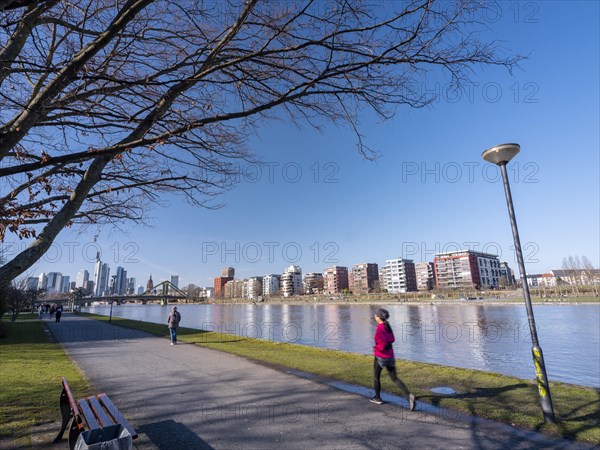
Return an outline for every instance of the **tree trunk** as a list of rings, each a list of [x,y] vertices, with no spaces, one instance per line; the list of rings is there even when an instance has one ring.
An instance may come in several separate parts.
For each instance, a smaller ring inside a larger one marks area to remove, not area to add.
[[[31,267],[47,251],[58,234],[65,227],[78,211],[93,186],[100,180],[102,172],[109,160],[106,158],[96,158],[88,168],[83,177],[69,199],[55,216],[44,228],[35,240],[29,247],[16,256],[10,261],[0,268],[0,288],[9,285],[11,281]]]

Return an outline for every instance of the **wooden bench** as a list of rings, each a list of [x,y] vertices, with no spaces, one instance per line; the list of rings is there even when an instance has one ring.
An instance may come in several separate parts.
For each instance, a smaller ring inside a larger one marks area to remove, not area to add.
[[[70,449],[73,449],[79,435],[86,430],[91,430],[100,429],[112,425],[119,424],[129,431],[133,439],[137,438],[138,434],[120,412],[109,397],[104,393],[82,399],[75,401],[66,379],[63,376],[62,381],[63,389],[60,398],[60,407],[62,418],[62,423],[60,431],[54,441],[56,443],[62,440],[64,432],[71,421],[68,440]]]

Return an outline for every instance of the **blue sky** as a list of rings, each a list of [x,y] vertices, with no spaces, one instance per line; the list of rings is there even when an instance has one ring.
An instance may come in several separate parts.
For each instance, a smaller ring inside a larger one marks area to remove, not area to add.
[[[281,272],[292,263],[300,265],[304,272],[320,271],[334,264],[348,266],[361,262],[378,262],[401,256],[417,261],[432,260],[435,252],[467,247],[498,254],[516,270],[507,210],[498,169],[481,160],[481,152],[498,143],[515,142],[521,144],[521,152],[508,167],[528,273],[538,273],[561,268],[564,256],[586,255],[598,268],[599,264],[599,166],[600,140],[599,3],[591,2],[501,2],[499,20],[488,20],[489,35],[513,51],[528,56],[512,76],[500,69],[482,69],[473,74],[473,84],[458,98],[445,96],[445,81],[427,83],[422,89],[443,94],[427,108],[417,110],[399,109],[395,118],[384,123],[370,113],[361,117],[361,129],[369,146],[382,153],[374,163],[364,160],[355,149],[356,138],[350,129],[329,126],[319,133],[308,127],[301,130],[285,123],[266,123],[248,146],[267,163],[259,174],[256,166],[248,166],[249,175],[234,189],[221,197],[225,207],[216,211],[192,208],[177,198],[166,199],[171,206],[151,210],[151,227],[127,225],[121,230],[97,229],[81,234],[66,229],[30,274],[57,270],[74,278],[79,269],[92,270],[97,247],[113,273],[120,264],[143,285],[151,273],[156,282],[178,273],[182,284],[210,285],[223,266],[235,266],[237,278]]]

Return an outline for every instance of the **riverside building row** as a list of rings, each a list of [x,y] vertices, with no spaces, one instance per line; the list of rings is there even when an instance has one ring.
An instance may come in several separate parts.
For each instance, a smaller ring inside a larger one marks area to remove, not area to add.
[[[383,266],[373,263],[362,263],[354,265],[350,270],[343,266],[335,266],[324,269],[323,273],[316,272],[307,273],[303,278],[301,267],[294,265],[287,267],[283,274],[272,274],[240,280],[234,280],[234,270],[230,268],[224,269],[222,274],[214,280],[215,297],[256,299],[273,295],[281,295],[285,297],[307,294],[341,294],[347,292],[362,294],[373,292],[404,293],[420,290],[443,289],[468,289],[493,288],[514,284],[514,274],[505,262],[500,262],[497,255],[468,250],[435,254],[434,262],[420,262],[415,264],[412,260],[398,258],[387,260]]]

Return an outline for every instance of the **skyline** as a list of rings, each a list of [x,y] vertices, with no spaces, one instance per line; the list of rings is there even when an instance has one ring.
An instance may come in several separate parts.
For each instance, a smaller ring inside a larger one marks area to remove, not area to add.
[[[267,273],[256,273],[242,277],[234,277],[234,279],[245,279],[255,277],[261,277],[276,274],[282,274],[290,267],[299,267],[302,272],[303,276],[312,273],[323,273],[328,269],[336,267],[344,267],[349,270],[356,266],[367,263],[375,263],[380,269],[390,262],[399,259],[403,259],[408,262],[419,263],[434,263],[434,257],[441,256],[448,253],[459,253],[463,251],[472,251],[485,254],[487,252],[471,248],[465,248],[461,249],[457,248],[447,251],[439,252],[432,256],[431,260],[423,261],[414,260],[400,257],[396,258],[389,258],[382,262],[370,261],[365,261],[354,263],[347,263],[335,262],[328,266],[315,271],[306,271],[299,265],[293,261],[288,261],[289,265],[279,271],[275,270]],[[124,270],[127,275],[127,280],[133,279],[136,283],[136,287],[143,287],[153,275],[151,274],[138,276],[129,272],[127,267],[116,263],[112,265],[105,260],[100,259],[94,261],[94,267],[99,261],[103,266],[107,266],[110,274],[107,278],[118,277],[118,269]],[[65,273],[60,271],[42,272],[38,274],[28,274],[29,277],[35,278],[52,273],[59,273],[63,278],[66,276],[74,281],[79,279],[79,274],[87,271],[89,276],[89,280],[93,281],[95,277],[95,267],[90,270],[87,267],[79,268],[76,273],[69,272]],[[172,281],[174,277],[180,278],[179,274],[175,273],[171,273],[161,278],[153,278],[156,283],[163,281]],[[216,277],[221,276],[221,272],[228,268],[233,268],[238,273],[240,266],[225,266],[215,271],[215,275],[208,281],[213,281]],[[507,263],[508,267],[518,274],[516,266],[498,259],[501,264]],[[180,284],[179,287],[187,287],[190,283],[200,287],[213,287],[209,285],[205,286],[191,282],[184,284]],[[526,275],[531,276],[541,275],[539,273],[533,273],[529,271]],[[553,270],[558,270],[554,268],[543,273],[548,273]],[[498,256],[493,253],[488,253],[492,256]],[[113,273],[113,268],[117,273]]]
[[[35,273],[55,271],[70,274],[87,268],[90,253],[95,260],[94,235],[105,259],[127,268],[135,278],[179,274],[182,284],[208,285],[224,266],[234,266],[240,277],[279,272],[292,263],[311,273],[335,264],[349,266],[362,262],[381,262],[398,256],[425,262],[432,253],[456,249],[454,243],[481,251],[495,252],[516,271],[510,227],[499,171],[481,159],[481,152],[494,145],[509,142],[520,143],[522,151],[508,166],[527,273],[534,274],[562,268],[562,257],[587,256],[597,268],[600,264],[599,161],[599,5],[595,2],[527,2],[502,5],[502,14],[485,22],[491,35],[512,51],[529,57],[512,76],[494,67],[477,72],[461,93],[451,91],[443,79],[432,78],[419,87],[424,95],[438,96],[427,109],[399,109],[395,118],[383,123],[367,112],[362,117],[361,130],[367,144],[382,155],[373,162],[363,160],[355,149],[356,137],[351,130],[322,123],[322,132],[269,121],[247,145],[266,163],[262,167],[248,162],[239,185],[217,199],[227,205],[216,211],[189,207],[182,199],[162,197],[168,208],[154,207],[150,210],[152,229],[128,223],[119,230],[89,227],[81,236],[65,228],[48,253],[31,269]],[[3,245],[8,254],[25,243],[9,234]]]

